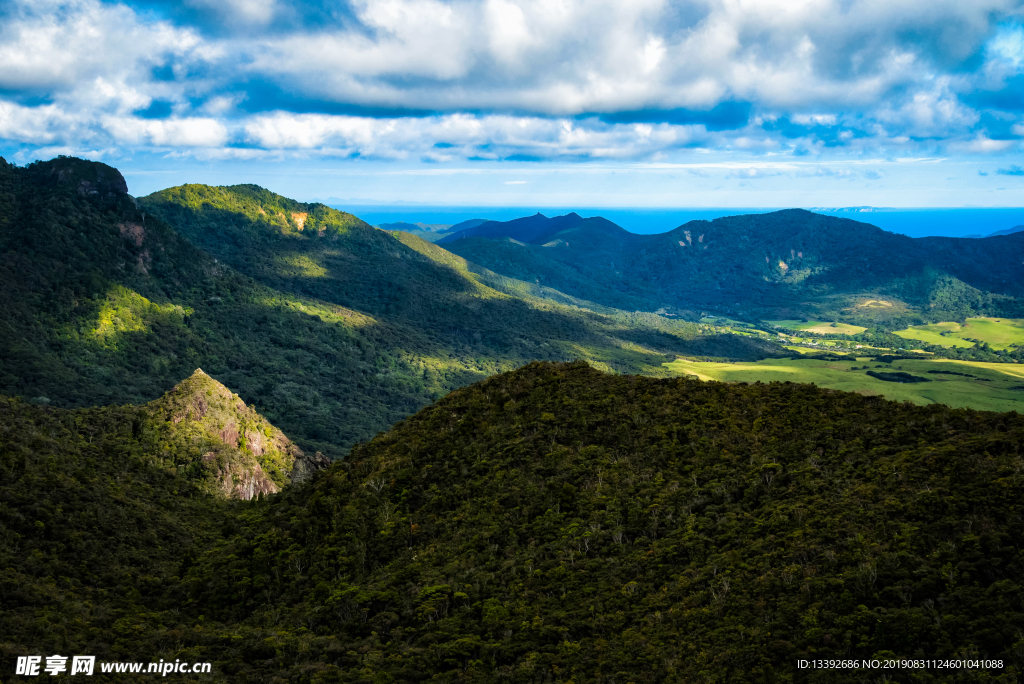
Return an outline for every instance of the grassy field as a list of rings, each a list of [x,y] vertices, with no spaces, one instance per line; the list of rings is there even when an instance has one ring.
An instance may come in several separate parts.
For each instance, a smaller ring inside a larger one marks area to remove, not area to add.
[[[867,328],[841,323],[836,323],[834,328],[831,322],[811,321],[804,322],[797,320],[775,320],[777,321],[766,321],[773,325],[779,326],[794,330],[799,330],[824,334],[839,334],[854,335],[865,331]]]
[[[971,362],[940,359],[898,361],[889,365],[877,364],[861,356],[857,363],[806,359],[768,359],[756,362],[736,363],[710,363],[679,360],[666,364],[669,369],[684,375],[696,375],[702,379],[731,382],[786,382],[813,383],[821,387],[870,395],[879,395],[891,400],[909,400],[917,404],[941,403],[956,407],[967,407],[980,410],[1024,412],[1024,389],[1012,389],[1016,386],[1024,388],[1024,365]],[[903,371],[918,376],[930,378],[932,382],[906,384],[883,381],[867,375],[864,366],[876,371]],[[927,372],[941,371],[967,374],[974,377]]]
[[[974,345],[967,339],[976,339],[987,343],[994,349],[1005,349],[1012,345],[1024,345],[1024,319],[968,318],[964,326],[954,322],[944,322],[930,325],[916,326],[894,333],[902,337],[948,347],[969,347]],[[950,333],[943,337],[942,332]]]

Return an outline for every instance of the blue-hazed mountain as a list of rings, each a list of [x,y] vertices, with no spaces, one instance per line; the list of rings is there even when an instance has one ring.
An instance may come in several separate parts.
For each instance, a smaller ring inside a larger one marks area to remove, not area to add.
[[[446,236],[440,243],[448,250],[499,273],[545,284],[578,297],[619,306],[631,304],[654,310],[661,307],[742,312],[763,317],[826,314],[868,319],[920,315],[935,316],[985,312],[1012,315],[1024,311],[1024,232],[979,239],[929,237],[911,239],[864,223],[796,209],[770,213],[727,217],[709,221],[692,221],[664,234],[636,235],[601,217],[585,218],[573,213],[551,219],[540,214],[506,222],[490,222]]]
[[[378,228],[388,231],[399,231],[411,234],[429,242],[438,242],[447,236],[487,222],[487,219],[472,219],[452,225],[442,224],[411,223],[402,221],[377,224]]]
[[[619,227],[602,218],[586,219],[575,213],[549,218],[540,213],[506,222],[492,221],[485,221],[457,231],[453,229],[437,243],[442,244],[469,237],[498,238],[511,238],[521,242],[536,244],[544,244],[560,232],[569,230],[588,221],[595,230],[603,222],[615,228]]]
[[[1017,233],[1024,232],[1024,225],[1019,225],[1014,227],[990,233],[987,237],[993,237],[1003,235],[1009,235]]]

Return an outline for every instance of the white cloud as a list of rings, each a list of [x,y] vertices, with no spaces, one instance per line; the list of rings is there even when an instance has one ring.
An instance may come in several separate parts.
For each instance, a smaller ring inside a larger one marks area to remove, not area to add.
[[[187,0],[187,4],[219,17],[216,30],[177,24],[112,0],[10,0],[0,11],[0,88],[9,94],[0,103],[0,137],[21,143],[101,150],[110,145],[200,148],[246,145],[270,151],[444,160],[505,157],[652,158],[683,146],[768,153],[821,153],[827,143],[858,153],[938,145],[985,154],[1013,148],[983,133],[981,110],[963,97],[980,87],[998,89],[1024,65],[1024,29],[1010,21],[1021,0],[903,0],[705,0],[680,4],[661,0],[352,0],[346,21],[284,25],[281,18],[302,8],[273,0]],[[303,112],[331,111],[330,106],[435,112],[432,116],[378,118],[290,112],[274,96],[281,92]],[[681,109],[710,112],[690,125],[658,123],[659,111]],[[715,120],[716,105],[748,105],[752,122]],[[770,125],[787,119],[808,129],[802,138],[786,138]],[[646,112],[641,123],[604,124],[597,117],[627,113]],[[138,115],[155,102],[156,120]],[[979,54],[984,63],[976,69],[969,60]]]
[[[81,84],[100,78],[106,81],[133,81],[141,85],[149,79],[149,70],[169,56],[183,57],[198,47],[200,40],[193,30],[177,28],[166,22],[143,22],[128,6],[110,5],[93,0],[69,0],[65,2],[32,2],[13,0],[11,9],[0,29],[0,89],[29,91],[75,89]]]
[[[959,146],[971,152],[980,153],[995,153],[1005,151],[1018,144],[1018,141],[1010,140],[994,140],[980,134],[977,138]]]
[[[225,145],[228,141],[228,131],[225,125],[214,119],[197,117],[177,119],[150,120],[131,117],[111,117],[104,121],[103,127],[117,143],[128,145],[151,145],[161,147],[215,147]]]
[[[246,140],[262,148],[283,150],[328,148],[342,153],[398,159],[420,154],[437,155],[429,147],[436,141],[442,142],[449,157],[453,150],[465,156],[498,159],[514,154],[527,154],[545,158],[562,157],[627,158],[648,154],[661,149],[678,147],[707,136],[702,127],[690,126],[620,124],[616,125],[532,117],[452,115],[407,119],[386,119],[363,117],[276,112],[255,117],[245,126]]]

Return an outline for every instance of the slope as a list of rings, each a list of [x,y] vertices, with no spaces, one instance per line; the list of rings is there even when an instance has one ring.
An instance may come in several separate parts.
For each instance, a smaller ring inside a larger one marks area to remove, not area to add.
[[[937,406],[919,407],[793,384],[741,385],[603,375],[583,365],[535,364],[458,391],[361,447],[305,489],[285,493],[245,516],[240,533],[206,554],[189,572],[189,611],[217,617],[216,632],[236,641],[191,632],[184,640],[220,663],[234,681],[444,681],[785,681],[796,675],[797,659],[971,658],[1003,660],[995,675],[1020,672],[1024,618],[1018,601],[1023,557],[1016,531],[1022,512],[1020,465],[1024,418]],[[838,681],[830,671],[802,671],[805,681]],[[917,668],[927,682],[943,677]]]
[[[0,339],[6,351],[0,359],[0,391],[66,407],[148,401],[199,366],[236,389],[247,404],[258,400],[261,412],[286,429],[306,451],[340,456],[348,445],[372,435],[448,390],[482,375],[448,360],[415,360],[392,343],[393,332],[370,317],[339,306],[276,291],[256,283],[191,245],[161,220],[140,210],[119,179],[116,189],[92,194],[83,188],[98,185],[101,177],[121,179],[117,170],[92,162],[63,158],[19,168],[0,163],[0,305],[4,311]]]
[[[1011,228],[993,232],[985,237],[991,237],[1003,235],[1009,235],[1020,232],[1024,232],[1024,225],[1020,225]]]
[[[764,214],[728,217],[709,221],[694,221],[662,235],[633,235],[600,218],[582,219],[573,215],[540,221],[537,216],[518,220],[531,225],[552,225],[553,230],[524,231],[517,222],[489,223],[444,239],[445,247],[493,270],[523,279],[551,282],[561,279],[558,288],[603,303],[610,301],[608,290],[644,300],[649,311],[664,306],[693,310],[708,309],[744,313],[751,317],[836,316],[872,323],[879,320],[900,326],[908,316],[955,317],[981,312],[1010,315],[1022,306],[1024,275],[1024,236],[1017,234],[980,239],[952,238],[909,238],[854,221],[793,210]],[[510,238],[522,243],[518,254],[501,241]],[[884,297],[887,306],[873,307],[866,304]]]
[[[588,309],[586,302],[553,293],[524,297],[526,284],[488,277],[472,265],[458,265],[450,253],[404,233],[388,233],[360,223],[339,234],[318,234],[284,228],[267,219],[287,200],[246,185],[221,188],[188,185],[162,191],[140,200],[146,209],[172,223],[184,235],[234,267],[270,287],[357,309],[404,330],[400,344],[410,351],[435,354],[441,351],[471,354],[477,364],[500,359],[516,365],[535,358],[586,358],[612,369],[657,373],[654,356],[675,353],[704,353],[715,356],[771,354],[770,348],[731,340],[700,339],[698,327],[681,322],[622,325],[623,318],[606,318],[607,307]],[[305,210],[312,205],[290,205]]]
[[[154,611],[163,611],[172,635],[176,607],[180,605],[181,577],[191,562],[231,527],[242,500],[273,493],[327,465],[326,458],[305,456],[283,433],[200,370],[150,404],[69,410],[36,406],[0,396],[0,586],[0,650],[6,663],[18,655],[75,652],[113,660],[140,656],[138,634],[154,628]]]
[[[297,203],[251,185],[228,190],[187,185],[173,201],[133,200],[116,168],[82,160],[61,158],[20,168],[0,162],[0,345],[0,392],[59,407],[149,402],[198,367],[236,391],[243,400],[284,430],[303,451],[336,457],[452,389],[536,359],[587,358],[602,367],[627,372],[664,373],[660,365],[677,354],[758,359],[773,352],[771,346],[728,338],[702,338],[695,326],[599,309],[549,291],[527,297],[528,285],[494,277],[505,291],[496,290],[468,268],[455,268],[450,252],[416,249],[350,215],[323,206]],[[186,238],[159,217],[165,211],[189,231]],[[216,251],[212,255],[195,246],[194,240]]]

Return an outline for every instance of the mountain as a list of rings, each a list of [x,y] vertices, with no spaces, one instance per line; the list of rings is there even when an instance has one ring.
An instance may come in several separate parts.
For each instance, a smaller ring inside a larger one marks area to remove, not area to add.
[[[442,244],[460,239],[472,237],[498,238],[507,237],[522,242],[542,244],[560,231],[571,229],[585,220],[574,212],[563,216],[550,218],[538,213],[532,216],[515,219],[507,222],[487,221],[457,231],[453,230],[438,242]]]
[[[304,451],[340,456],[349,444],[372,435],[448,390],[445,383],[462,384],[479,375],[455,373],[440,381],[430,367],[402,356],[371,317],[335,304],[329,305],[263,286],[199,249],[125,193],[123,180],[114,168],[83,160],[61,158],[20,168],[0,163],[0,303],[4,312],[0,341],[6,351],[0,359],[0,391],[56,406],[75,407],[119,403],[145,404],[198,367],[234,388],[247,404],[259,403],[260,412],[285,429]],[[332,235],[361,220],[313,208],[303,225]],[[297,217],[279,213],[271,218],[296,231]]]
[[[155,627],[152,610],[173,610],[183,573],[200,553],[230,531],[243,507],[304,481],[330,463],[321,454],[306,455],[280,431],[220,383],[198,370],[159,398],[146,404],[65,410],[0,396],[0,540],[0,590],[5,598],[0,607],[0,651],[7,660],[45,648],[47,654],[72,651],[112,659],[136,652],[138,635]],[[46,635],[36,644],[29,635],[33,632]],[[51,618],[58,615],[61,626],[54,630]]]
[[[448,233],[452,225],[440,224],[430,224],[418,223],[414,224],[405,222],[380,223],[377,227],[388,232],[397,231],[406,232],[421,238],[429,242],[434,242]]]
[[[484,219],[471,219],[454,225],[446,224],[434,224],[399,222],[386,223],[378,224],[378,228],[388,231],[402,231],[419,237],[429,242],[436,242],[452,233],[476,226],[487,221]]]
[[[487,222],[487,219],[468,219],[470,220],[463,221],[453,225],[447,231],[452,233],[471,228],[481,224]]]
[[[0,535],[1,587],[0,654],[8,662],[25,653],[95,653],[101,660],[154,659],[213,662],[218,681],[636,681],[789,681],[804,675],[798,661],[877,658],[1002,660],[988,671],[1013,675],[1023,667],[1019,522],[1024,512],[1019,446],[1024,440],[1024,416],[898,403],[791,383],[735,384],[603,374],[583,364],[536,363],[453,392],[301,484],[247,503],[205,493],[146,446],[156,427],[127,407],[65,411],[6,400],[0,404]],[[943,670],[910,667],[918,677],[942,679]]]
[[[258,495],[275,493],[294,480],[303,481],[330,462],[321,454],[307,456],[280,431],[223,385],[197,369],[191,376],[177,385],[160,399],[146,405],[150,419],[171,432],[201,447],[202,454],[187,463],[178,462],[175,467],[204,470],[213,481],[214,490],[230,498],[250,499]]]
[[[706,336],[692,323],[598,305],[542,286],[501,276],[410,235],[377,230],[356,217],[321,205],[298,203],[255,186],[185,186],[136,200],[117,170],[103,164],[65,157],[20,167],[0,162],[0,311],[0,392],[61,408],[149,402],[199,367],[288,434],[302,452],[336,457],[455,388],[535,360],[587,359],[603,369],[668,375],[662,363],[679,355],[721,358],[759,358],[783,353],[776,345],[732,335]]]
[[[140,199],[141,207],[171,224],[177,231],[227,264],[267,286],[350,308],[374,317],[382,334],[391,338],[390,345],[436,360],[439,348],[468,356],[464,363],[478,372],[494,372],[530,361],[539,355],[551,359],[582,357],[611,368],[658,372],[663,355],[676,353],[718,356],[752,357],[772,352],[757,342],[700,337],[697,326],[653,316],[635,316],[491,272],[407,233],[380,231],[359,221],[336,235],[282,228],[266,217],[308,209],[299,204],[250,185],[219,188],[191,185],[168,189]]]
[[[985,237],[993,237],[1003,235],[1009,235],[1021,232],[1024,232],[1024,225],[1019,225],[1014,227],[1007,229],[1002,230],[991,233]]]
[[[795,210],[690,222],[664,234],[634,235],[601,218],[584,219],[575,214],[552,218],[537,215],[503,223],[491,222],[444,237],[440,245],[486,268],[517,278],[547,284],[571,295],[601,303],[621,306],[623,297],[642,304],[645,309],[712,310],[744,313],[751,317],[831,316],[872,322],[916,316],[949,316],[983,312],[1010,315],[1024,309],[1024,235],[1017,234],[974,240],[959,238],[912,238],[887,232],[864,223]]]

